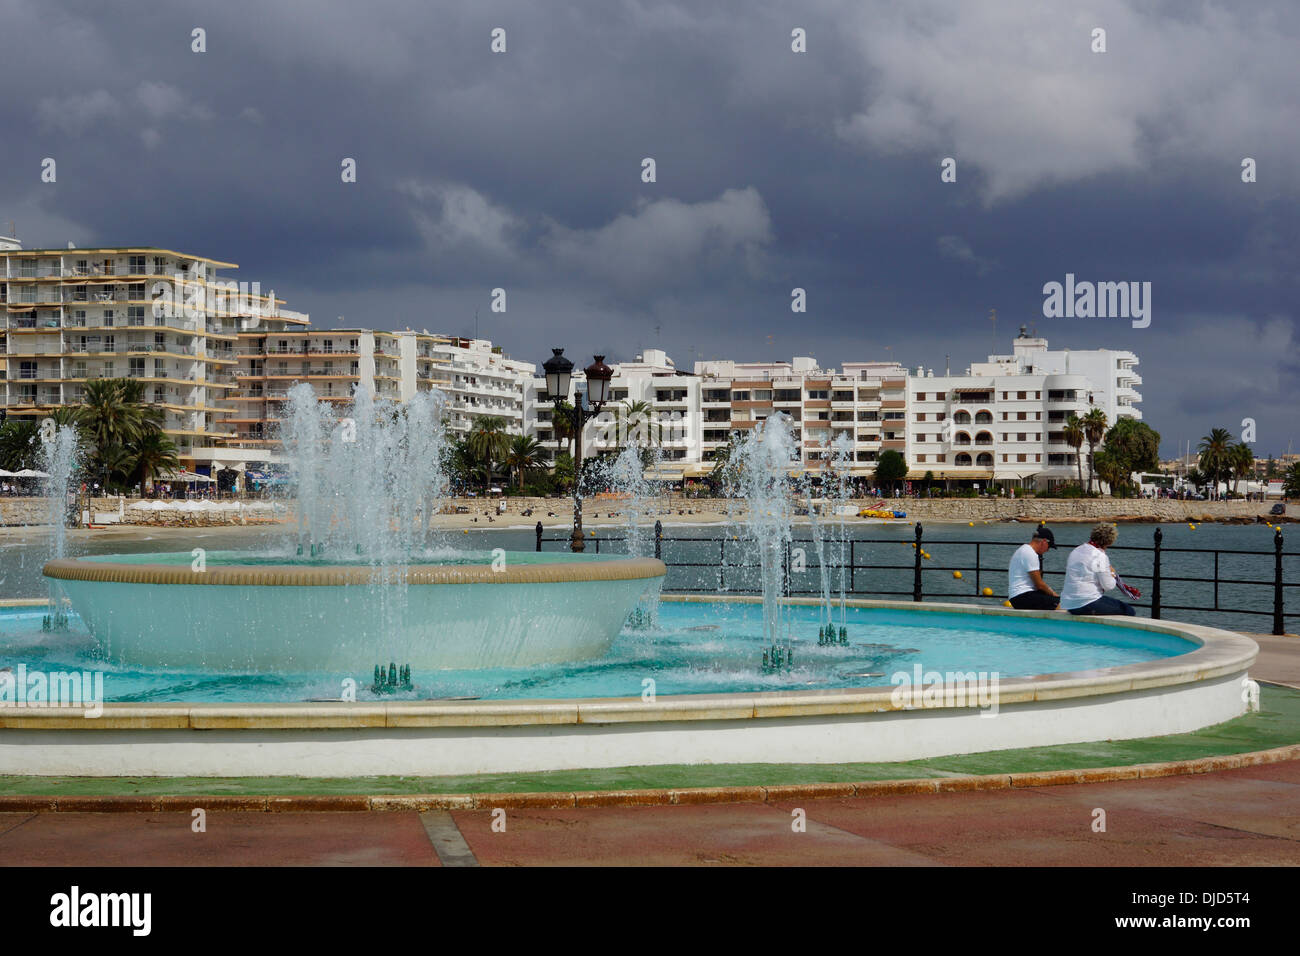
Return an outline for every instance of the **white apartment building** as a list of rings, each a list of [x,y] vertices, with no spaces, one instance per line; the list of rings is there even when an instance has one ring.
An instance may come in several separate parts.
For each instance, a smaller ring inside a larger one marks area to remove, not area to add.
[[[256,284],[236,284],[219,276],[218,270],[238,268],[235,264],[155,247],[115,247],[24,250],[15,239],[0,244],[0,349],[6,358],[0,400],[10,416],[39,418],[60,407],[80,403],[86,381],[102,378],[132,378],[142,381],[146,400],[164,410],[163,430],[176,444],[183,467],[192,468],[234,434],[226,420],[231,408],[227,398],[235,388],[236,346],[240,323],[278,314],[281,300],[261,294]]]
[[[526,412],[527,396],[534,384],[536,365],[504,356],[502,347],[493,345],[490,340],[423,335],[417,337],[420,347],[429,350],[431,368],[438,368],[438,387],[446,393],[448,405],[448,426],[453,433],[467,434],[479,418],[496,417],[504,420],[507,434],[522,435],[526,433]]]
[[[825,468],[841,435],[851,441],[852,473],[862,478],[873,474],[880,454],[891,449],[902,454],[909,467],[908,480],[931,479],[953,485],[1001,483],[1033,488],[1077,480],[1076,454],[1061,432],[1071,413],[1082,417],[1093,406],[1105,411],[1110,422],[1125,416],[1140,418],[1136,354],[1122,350],[1049,351],[1047,340],[1028,336],[1023,327],[1011,353],[971,365],[963,374],[937,376],[922,367],[911,372],[894,362],[846,362],[838,369],[822,369],[812,357],[797,357],[789,362],[743,363],[726,360],[696,361],[693,374],[682,373],[661,349],[646,350],[632,362],[617,364],[611,386],[614,403],[646,402],[662,424],[663,463],[654,476],[670,480],[704,476],[712,470],[712,460],[733,434],[752,429],[776,411],[790,416],[798,448],[791,472],[817,472]],[[528,389],[526,429],[553,452],[559,449],[542,378],[535,378]],[[608,412],[584,429],[584,454],[614,451],[621,445]],[[577,360],[573,392],[583,388]]]

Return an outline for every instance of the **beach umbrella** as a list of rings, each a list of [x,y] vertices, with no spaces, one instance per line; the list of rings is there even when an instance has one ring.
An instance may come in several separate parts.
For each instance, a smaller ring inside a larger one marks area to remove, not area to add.
[[[26,478],[48,478],[51,476],[44,472],[31,469],[23,469],[13,474],[13,477]]]

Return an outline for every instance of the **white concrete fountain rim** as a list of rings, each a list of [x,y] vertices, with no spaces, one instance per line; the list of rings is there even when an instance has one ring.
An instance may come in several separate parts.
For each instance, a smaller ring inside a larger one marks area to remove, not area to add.
[[[913,709],[897,702],[893,686],[875,686],[862,688],[660,696],[651,701],[635,698],[540,700],[258,703],[104,703],[100,717],[87,720],[78,708],[43,709],[0,707],[0,728],[32,730],[238,730],[261,731],[381,728],[480,728],[543,725],[647,724],[687,721],[729,721],[777,718],[880,714]],[[1000,680],[998,706],[1089,698],[1209,682],[1245,672],[1258,656],[1258,646],[1251,639],[1215,627],[1128,618],[1071,618],[1098,627],[1121,627],[1179,636],[1200,646],[1176,657],[1106,668]],[[919,613],[939,612],[1061,619],[1061,612],[1025,611],[952,603],[922,603],[857,599],[845,602],[853,608],[884,608]],[[759,603],[759,597],[718,595],[665,595],[664,601]],[[975,706],[973,700],[963,706],[940,704],[935,711],[971,711]],[[792,598],[788,604],[818,605],[818,598]],[[592,569],[597,562],[572,566]]]

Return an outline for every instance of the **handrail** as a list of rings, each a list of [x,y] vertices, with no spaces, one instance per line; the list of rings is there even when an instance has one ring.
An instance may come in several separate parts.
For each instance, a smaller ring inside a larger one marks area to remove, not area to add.
[[[1275,529],[1271,551],[1163,547],[1163,531],[1155,528],[1153,546],[1123,545],[1111,549],[1152,554],[1152,574],[1124,572],[1126,579],[1152,582],[1150,602],[1134,605],[1149,608],[1153,619],[1160,619],[1164,610],[1184,610],[1208,613],[1233,613],[1272,616],[1272,634],[1284,635],[1286,618],[1300,618],[1300,611],[1286,611],[1285,590],[1300,587],[1300,581],[1284,580],[1284,558],[1300,558],[1300,552],[1283,550],[1284,540],[1281,529]],[[982,565],[981,550],[988,547],[1019,548],[1023,542],[1006,542],[959,539],[935,540],[938,545],[973,546],[976,550],[974,565],[922,565],[923,528],[920,522],[915,524],[913,541],[896,538],[849,538],[849,561],[840,567],[842,576],[847,573],[846,594],[909,595],[918,603],[926,598],[970,597],[969,592],[926,591],[923,586],[923,571],[974,571],[976,594],[980,594],[981,575],[985,573],[1005,574],[1006,568]],[[726,556],[727,544],[739,544],[734,535],[664,536],[662,522],[656,521],[654,528],[655,555],[670,568],[711,568],[718,572],[719,589],[725,586],[726,571],[759,568],[754,562],[727,563]],[[1219,554],[1274,558],[1267,581],[1221,576]],[[1219,599],[1219,585],[1269,587],[1273,594],[1272,609],[1223,607]],[[1210,577],[1167,574],[1162,571],[1161,556],[1169,552],[1201,554],[1213,557],[1214,572]],[[912,560],[905,564],[857,563],[856,548],[862,544],[916,544]],[[1172,604],[1163,600],[1162,585],[1170,582],[1213,585],[1213,606]],[[860,571],[913,571],[911,590],[860,589]],[[663,557],[663,544],[719,544],[718,558],[708,561],[674,561]],[[813,538],[792,538],[786,546],[783,561],[783,595],[822,593],[819,588],[792,588],[791,546],[818,543]],[[544,543],[569,543],[569,536],[546,536],[540,520],[535,527],[536,551],[541,551]],[[602,543],[627,541],[627,535],[587,536],[598,554]],[[698,592],[702,588],[663,586],[664,592]],[[759,587],[733,586],[727,589],[736,593],[758,593]]]

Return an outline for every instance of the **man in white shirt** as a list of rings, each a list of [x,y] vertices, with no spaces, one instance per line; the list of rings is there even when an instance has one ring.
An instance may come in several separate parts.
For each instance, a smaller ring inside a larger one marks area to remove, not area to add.
[[[1117,588],[1117,578],[1105,550],[1115,542],[1117,535],[1115,526],[1103,523],[1093,526],[1089,541],[1072,550],[1067,562],[1065,580],[1060,597],[1060,607],[1075,615],[1135,615],[1133,607],[1125,602],[1105,596],[1105,592]]]
[[[1041,569],[1041,556],[1054,546],[1054,534],[1048,529],[1040,525],[1029,543],[1021,546],[1014,554],[1009,565],[1008,578],[1008,598],[1013,608],[1024,610],[1056,610],[1058,603],[1058,595],[1043,579]]]

